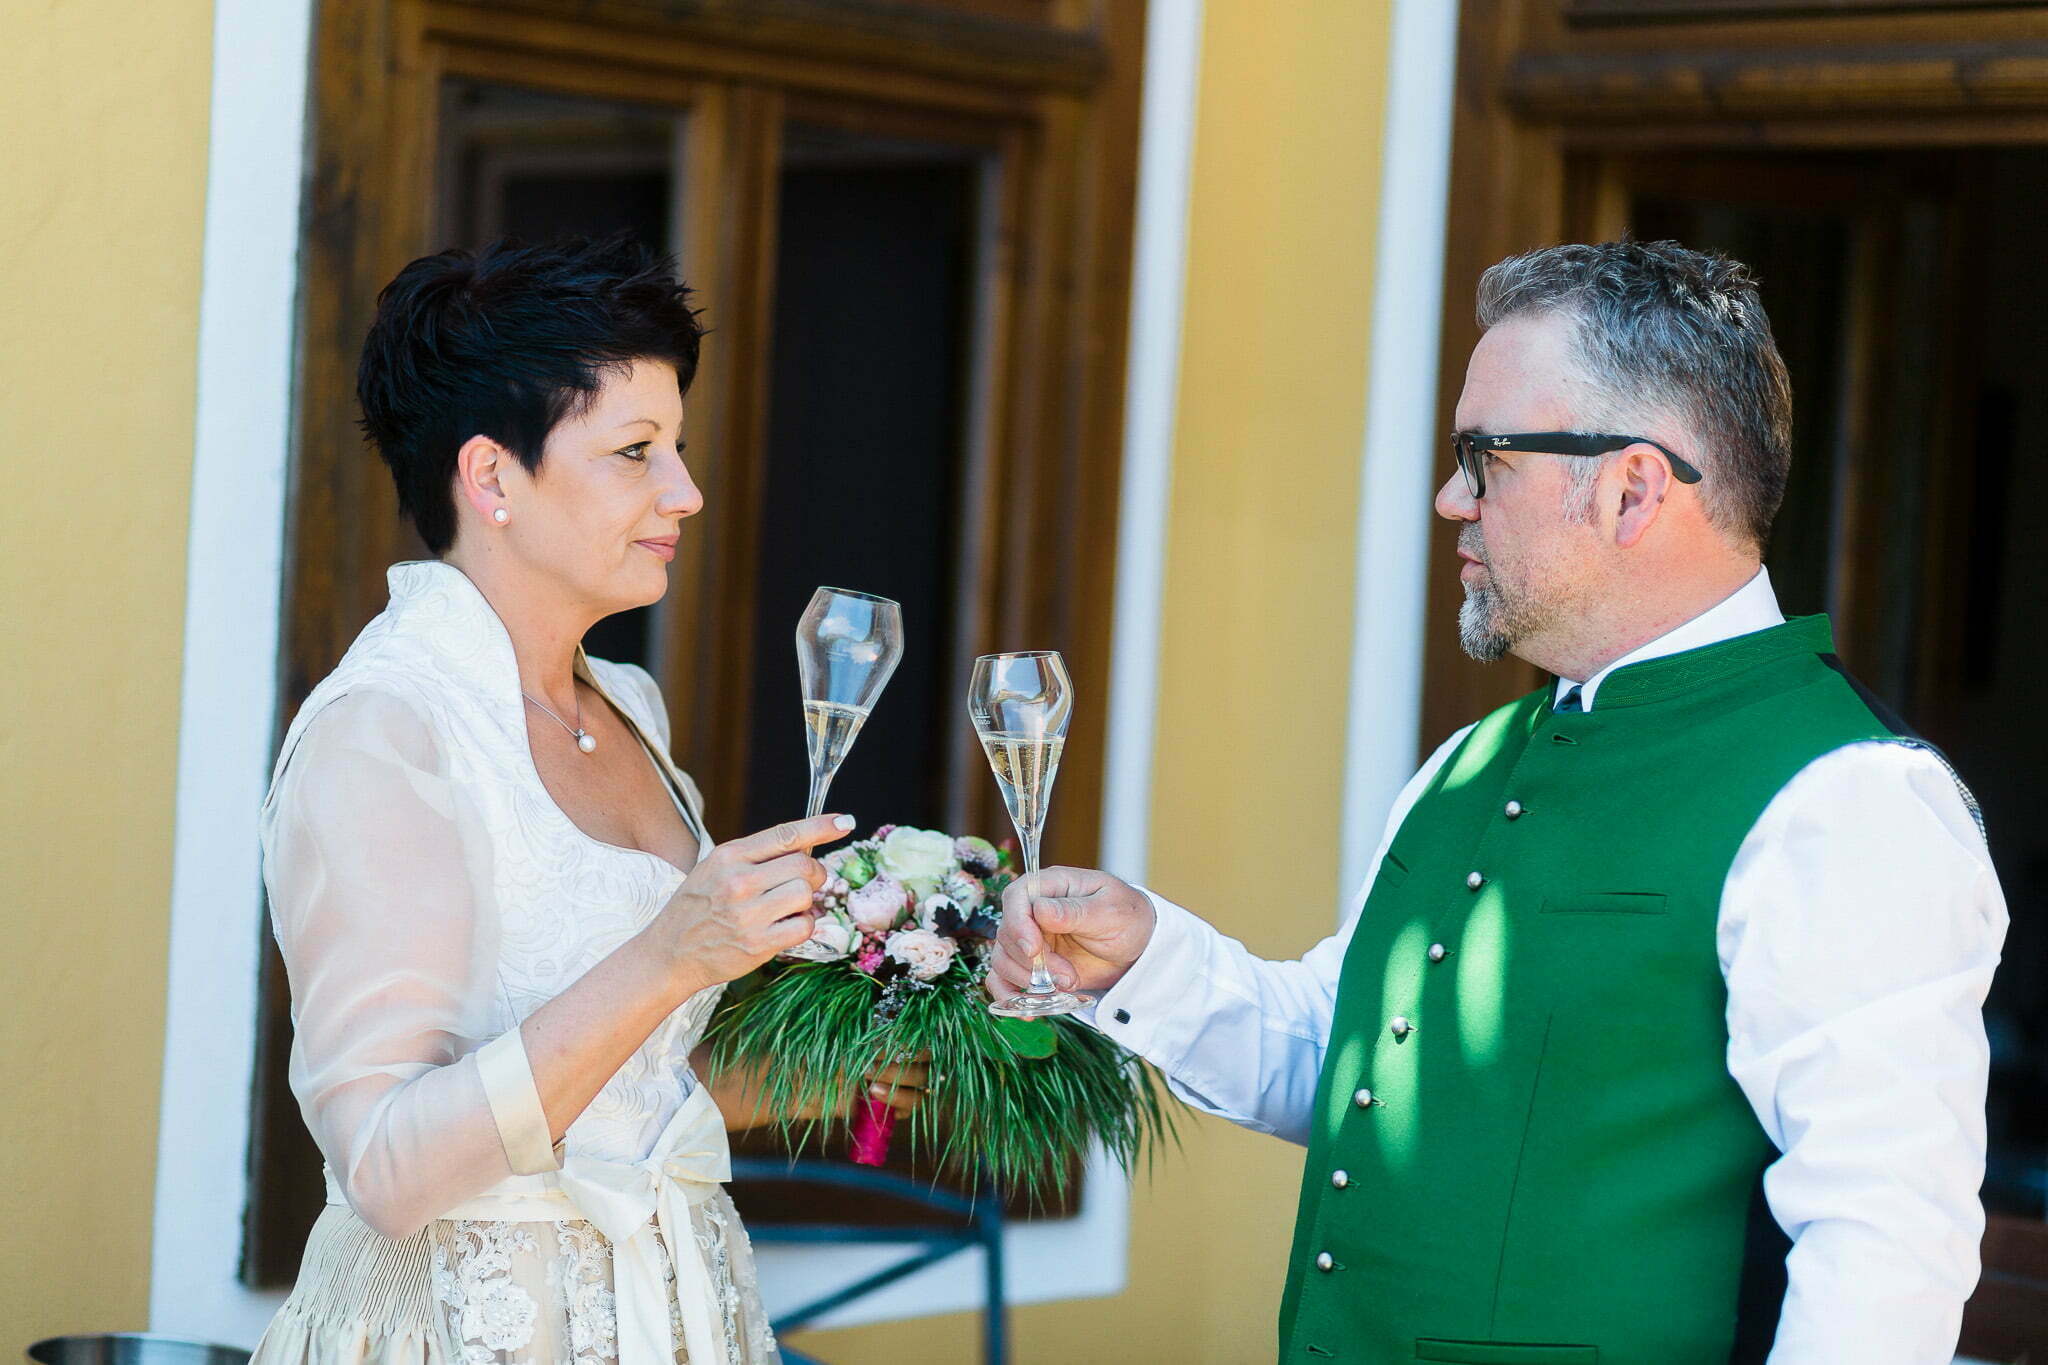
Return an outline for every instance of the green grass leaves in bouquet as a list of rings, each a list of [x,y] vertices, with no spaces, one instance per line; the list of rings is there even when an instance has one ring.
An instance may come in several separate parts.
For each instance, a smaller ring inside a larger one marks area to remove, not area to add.
[[[978,838],[955,840],[936,831],[887,828],[826,858],[832,880],[818,897],[812,961],[772,963],[731,993],[709,1029],[713,1071],[739,1070],[753,1077],[766,1114],[848,1113],[880,1060],[930,1055],[925,1102],[896,1126],[894,1141],[909,1143],[912,1156],[973,1183],[986,1178],[1041,1205],[1058,1193],[1092,1144],[1098,1143],[1128,1171],[1174,1133],[1170,1103],[1153,1071],[1117,1044],[1075,1020],[1002,1020],[988,1013],[982,959],[998,923],[1001,890],[1012,878],[1008,856]],[[844,1134],[844,1121],[783,1120],[776,1124],[793,1151],[806,1152]]]

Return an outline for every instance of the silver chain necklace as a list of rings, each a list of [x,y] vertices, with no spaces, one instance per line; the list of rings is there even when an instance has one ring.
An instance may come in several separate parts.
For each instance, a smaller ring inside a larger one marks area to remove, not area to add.
[[[592,753],[597,746],[596,738],[581,726],[580,691],[576,693],[577,705],[576,717],[577,723],[573,727],[562,719],[550,708],[522,690],[522,697],[558,724],[574,738],[577,748],[585,755]]]

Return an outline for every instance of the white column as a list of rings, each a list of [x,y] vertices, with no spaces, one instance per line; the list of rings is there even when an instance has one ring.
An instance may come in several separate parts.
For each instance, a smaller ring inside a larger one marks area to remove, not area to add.
[[[1135,882],[1146,876],[1157,703],[1163,579],[1185,298],[1188,197],[1195,126],[1202,26],[1201,0],[1164,0],[1149,16],[1125,415],[1125,442],[1119,515],[1111,686],[1102,822],[1103,868]]]
[[[261,905],[255,816],[266,786],[275,712],[301,185],[312,0],[219,0],[215,14],[210,142],[199,333],[197,414],[190,519],[164,1063],[153,1237],[150,1325],[155,1332],[252,1345],[282,1295],[250,1293],[237,1282],[244,1210]]]
[[[1433,487],[1442,465],[1436,420],[1445,223],[1458,21],[1457,0],[1395,0],[1390,45],[1388,102],[1373,303],[1366,428],[1362,462],[1339,893],[1347,902],[1361,884],[1394,798],[1417,765],[1426,573]]]

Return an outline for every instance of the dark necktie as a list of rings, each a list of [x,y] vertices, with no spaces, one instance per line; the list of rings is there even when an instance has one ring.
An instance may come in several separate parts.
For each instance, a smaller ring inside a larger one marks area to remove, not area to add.
[[[1585,710],[1582,698],[1582,690],[1580,686],[1574,685],[1554,706],[1554,711],[1562,713],[1579,713]]]

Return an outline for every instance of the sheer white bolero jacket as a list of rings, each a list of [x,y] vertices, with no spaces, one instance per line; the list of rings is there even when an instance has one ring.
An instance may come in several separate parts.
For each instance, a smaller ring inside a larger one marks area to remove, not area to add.
[[[291,1086],[327,1163],[328,1207],[310,1241],[298,1286],[259,1347],[258,1362],[394,1360],[535,1365],[548,1361],[754,1365],[776,1360],[744,1233],[722,1186],[730,1170],[722,1121],[688,1064],[718,998],[715,988],[689,999],[652,1034],[554,1144],[518,1029],[527,1016],[646,926],[686,875],[655,855],[591,839],[553,802],[532,761],[512,642],[487,600],[458,568],[424,561],[389,570],[390,602],[307,699],[286,735],[261,821],[265,876],[292,997]],[[579,658],[579,671],[635,729],[703,849],[709,846],[694,785],[669,760],[667,715],[651,678],[637,667]]]

